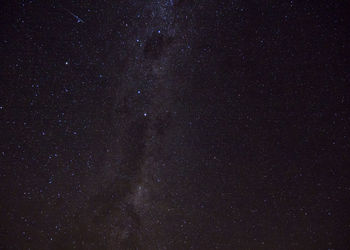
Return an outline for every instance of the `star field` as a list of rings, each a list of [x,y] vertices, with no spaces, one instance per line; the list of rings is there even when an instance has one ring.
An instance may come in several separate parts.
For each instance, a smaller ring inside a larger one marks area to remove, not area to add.
[[[175,0],[127,1],[55,1],[24,0],[4,2],[1,9],[0,50],[0,112],[1,122],[0,171],[0,249],[346,249],[349,245],[350,218],[349,211],[350,122],[349,97],[349,20],[344,3],[323,1],[201,1]]]

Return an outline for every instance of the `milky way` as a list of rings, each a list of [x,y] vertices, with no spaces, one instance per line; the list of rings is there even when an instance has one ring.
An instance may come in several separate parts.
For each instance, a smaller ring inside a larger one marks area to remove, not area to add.
[[[139,140],[140,146],[135,181],[132,185],[131,192],[126,198],[126,202],[134,211],[138,221],[137,225],[126,227],[124,233],[116,242],[128,241],[129,234],[135,233],[138,240],[152,248],[163,247],[169,244],[170,239],[161,234],[169,230],[163,220],[167,220],[167,214],[173,210],[176,202],[167,196],[171,195],[170,189],[166,190],[167,181],[173,173],[169,168],[178,168],[178,159],[172,160],[177,157],[176,151],[179,145],[183,145],[182,139],[175,138],[181,143],[172,147],[171,138],[168,131],[177,131],[177,136],[182,136],[184,128],[176,124],[178,108],[176,104],[180,89],[186,88],[186,82],[179,80],[187,77],[174,70],[175,60],[186,61],[187,57],[186,52],[191,41],[191,24],[187,25],[186,30],[180,25],[187,16],[180,16],[171,2],[167,1],[156,1],[140,6],[143,18],[135,22],[133,36],[129,37],[127,47],[134,48],[126,66],[127,72],[121,81],[123,92],[115,98],[122,101],[128,93],[135,96],[134,104],[116,103],[117,108],[125,104],[129,108],[142,101],[142,107],[134,112],[128,112],[129,117],[125,119],[129,124],[124,125],[127,129],[135,123],[141,124],[136,128],[138,134],[142,130]],[[122,137],[134,136],[133,132],[122,132]]]

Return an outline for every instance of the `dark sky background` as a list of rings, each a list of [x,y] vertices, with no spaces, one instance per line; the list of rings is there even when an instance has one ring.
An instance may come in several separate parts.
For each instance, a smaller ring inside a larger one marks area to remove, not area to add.
[[[350,127],[349,14],[343,1],[239,1],[150,0],[96,1],[22,0],[1,2],[0,45],[0,136],[0,249],[348,249],[350,232]]]

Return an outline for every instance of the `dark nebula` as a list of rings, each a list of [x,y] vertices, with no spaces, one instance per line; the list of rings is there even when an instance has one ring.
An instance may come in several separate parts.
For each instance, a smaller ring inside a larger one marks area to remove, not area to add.
[[[349,17],[345,1],[239,1],[140,0],[102,1],[15,0],[1,2],[0,51],[0,115],[1,119],[0,170],[0,249],[270,249],[348,249],[350,236],[350,125]]]
[[[148,38],[144,47],[144,52],[146,60],[147,59],[159,59],[159,58],[162,54],[162,52],[166,46],[170,43],[170,40],[165,38],[163,34],[157,32],[153,32],[152,36],[149,38]]]

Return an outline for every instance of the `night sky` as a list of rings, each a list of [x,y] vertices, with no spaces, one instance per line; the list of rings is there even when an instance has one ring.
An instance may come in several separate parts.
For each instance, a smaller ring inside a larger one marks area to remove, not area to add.
[[[97,1],[22,0],[1,2],[0,33],[0,249],[350,249],[350,66],[349,61],[350,15],[343,1],[303,1],[237,0],[233,1],[147,0]]]

